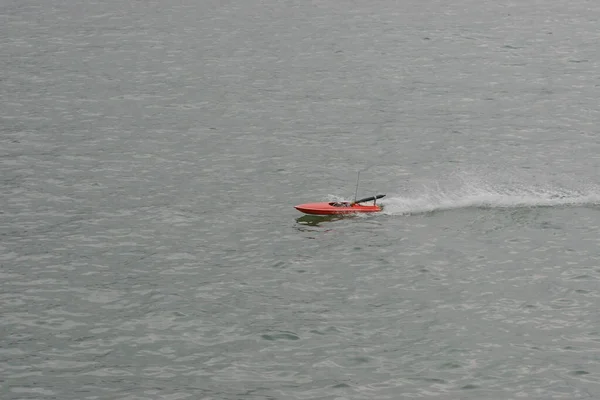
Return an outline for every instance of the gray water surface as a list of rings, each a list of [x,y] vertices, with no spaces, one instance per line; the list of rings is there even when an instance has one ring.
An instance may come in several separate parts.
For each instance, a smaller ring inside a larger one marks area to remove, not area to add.
[[[600,397],[600,238],[598,94],[600,4],[588,1],[528,0],[508,3],[485,1],[251,1],[60,1],[0,0],[0,397],[4,399],[452,399],[592,399]],[[358,196],[387,193],[382,214],[341,218],[304,217],[292,207],[299,203],[353,198],[358,170],[362,172]]]

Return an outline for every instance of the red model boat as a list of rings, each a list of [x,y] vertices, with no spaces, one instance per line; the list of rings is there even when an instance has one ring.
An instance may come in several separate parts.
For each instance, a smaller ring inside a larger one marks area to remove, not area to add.
[[[385,197],[385,195],[379,195],[375,196],[369,197],[352,202],[328,202],[308,203],[295,206],[298,211],[308,214],[321,215],[348,214],[355,213],[368,213],[379,212],[383,209],[376,204],[376,200]],[[373,205],[363,205],[359,203],[373,201]]]

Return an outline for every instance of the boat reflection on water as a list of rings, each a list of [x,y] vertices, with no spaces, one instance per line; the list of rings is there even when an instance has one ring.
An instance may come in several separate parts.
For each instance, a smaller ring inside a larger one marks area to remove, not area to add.
[[[325,222],[330,222],[352,217],[352,215],[343,215],[337,214],[339,215],[306,215],[296,218],[296,222],[303,225],[314,226],[318,226]]]

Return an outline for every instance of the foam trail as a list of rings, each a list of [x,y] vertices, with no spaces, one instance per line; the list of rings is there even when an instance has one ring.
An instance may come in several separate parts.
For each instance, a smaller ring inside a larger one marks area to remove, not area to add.
[[[426,188],[420,193],[407,196],[390,196],[382,202],[385,214],[415,214],[455,209],[472,208],[506,208],[541,207],[574,206],[585,206],[600,205],[600,189],[596,187],[590,187],[584,190],[577,190],[539,186],[535,187],[521,185],[511,186],[498,185],[494,186],[480,183],[480,185],[466,185],[454,190],[444,190],[438,185],[434,188]]]

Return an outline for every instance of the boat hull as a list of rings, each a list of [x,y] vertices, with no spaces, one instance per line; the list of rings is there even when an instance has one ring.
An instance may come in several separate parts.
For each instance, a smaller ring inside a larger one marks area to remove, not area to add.
[[[365,213],[370,213],[379,212],[383,209],[377,205],[369,205],[353,204],[345,202],[320,202],[316,203],[308,203],[294,206],[297,210],[306,214],[317,215],[331,215],[342,214]]]

